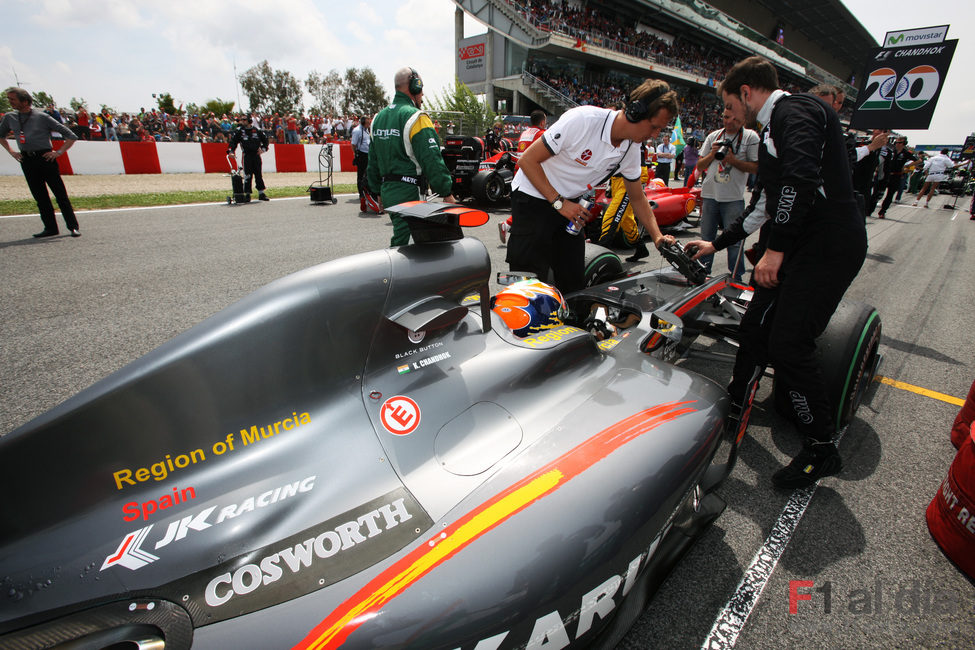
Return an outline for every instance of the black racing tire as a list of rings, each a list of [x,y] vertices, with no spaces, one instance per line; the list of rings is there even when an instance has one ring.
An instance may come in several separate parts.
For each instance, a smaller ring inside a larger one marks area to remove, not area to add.
[[[599,245],[588,242],[585,245],[584,270],[585,287],[590,287],[609,282],[625,276],[622,262],[616,253]]]
[[[875,308],[864,303],[844,300],[838,306],[824,332],[817,340],[817,355],[831,408],[834,425],[837,431],[848,425],[853,418],[867,389],[872,381],[877,366],[882,327],[880,316]],[[787,417],[792,417],[792,407],[784,390],[777,390],[773,387],[776,410]]]
[[[491,203],[497,203],[504,197],[506,188],[504,180],[500,174],[494,170],[481,170],[473,178],[471,182],[471,192],[474,198],[479,201]]]

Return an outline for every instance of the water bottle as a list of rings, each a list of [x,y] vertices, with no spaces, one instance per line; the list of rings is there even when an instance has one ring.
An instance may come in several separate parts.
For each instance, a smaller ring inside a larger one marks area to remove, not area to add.
[[[576,235],[581,232],[581,228],[574,222],[570,221],[565,228],[566,232],[571,235]],[[589,211],[593,205],[593,202],[587,199],[583,198],[578,201],[580,206],[582,206],[584,210]]]

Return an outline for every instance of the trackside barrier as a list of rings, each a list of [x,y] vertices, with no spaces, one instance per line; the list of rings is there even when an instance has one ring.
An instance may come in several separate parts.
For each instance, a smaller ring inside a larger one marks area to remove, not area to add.
[[[77,141],[67,154],[57,159],[62,175],[197,173],[229,173],[226,157],[227,144],[223,143],[100,142]],[[263,172],[317,172],[321,145],[271,144],[268,152],[263,154]],[[330,143],[333,159],[333,171],[355,171],[352,146],[347,142]],[[10,156],[4,154],[0,159],[0,175],[22,175],[20,164]],[[62,141],[54,141],[54,149],[59,149]]]

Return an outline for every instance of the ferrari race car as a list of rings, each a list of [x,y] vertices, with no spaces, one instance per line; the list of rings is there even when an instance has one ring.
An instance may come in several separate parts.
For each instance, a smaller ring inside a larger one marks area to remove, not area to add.
[[[664,228],[676,226],[686,219],[701,203],[701,188],[694,187],[697,177],[696,172],[691,175],[686,185],[672,188],[667,186],[662,180],[651,178],[644,188],[644,192],[651,204],[654,211],[654,215],[659,227]],[[591,213],[596,220],[597,228],[599,223],[598,218],[612,201],[604,186],[596,190],[593,209]]]
[[[749,291],[724,276],[709,279],[677,248],[664,252],[683,275],[660,271],[613,280],[565,297],[572,316],[550,328],[519,339],[489,305],[490,258],[482,242],[462,235],[461,226],[485,223],[487,214],[461,206],[419,203],[388,208],[405,215],[417,243],[331,261],[273,282],[0,439],[0,484],[10,500],[0,519],[0,572],[6,597],[0,616],[0,647],[280,648],[377,647],[443,648],[614,647],[676,559],[725,507],[714,491],[730,471],[749,411],[729,413],[729,399],[720,385],[679,365],[703,336],[733,338]],[[838,346],[823,368],[837,388],[839,421],[849,420],[876,361],[879,321],[874,310],[857,304],[824,337]],[[587,260],[607,275],[615,268],[605,250]]]

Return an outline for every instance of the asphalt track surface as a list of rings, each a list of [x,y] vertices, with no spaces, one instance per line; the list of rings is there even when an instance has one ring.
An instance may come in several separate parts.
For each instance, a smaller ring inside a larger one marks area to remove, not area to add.
[[[83,238],[32,239],[41,224],[36,216],[0,219],[0,433],[8,432],[264,284],[318,262],[386,246],[392,229],[386,217],[359,215],[356,199],[343,195],[337,205],[311,205],[306,198],[236,206],[203,205],[79,214]],[[971,647],[975,632],[975,586],[948,561],[928,534],[923,515],[955,455],[947,434],[959,407],[932,396],[878,383],[840,442],[845,469],[821,482],[793,533],[774,541],[784,549],[753,609],[734,612],[741,626],[738,636],[712,639],[713,647],[766,648]],[[869,219],[869,259],[846,296],[878,306],[883,322],[881,374],[904,384],[963,399],[975,375],[975,291],[975,223],[967,218],[967,196],[956,211],[940,208],[947,197],[937,197],[929,210],[894,204],[885,220]],[[620,648],[700,648],[775,526],[791,494],[772,489],[768,477],[797,451],[801,442],[790,426],[773,414],[766,381],[736,468],[719,493],[729,506],[718,520],[678,564]],[[467,232],[485,242],[496,271],[506,269],[495,224],[508,215],[498,209],[488,224]],[[811,599],[796,601],[797,613],[790,614],[790,581],[812,581],[795,591]],[[723,382],[731,368],[711,362],[700,369]],[[632,270],[656,269],[663,261],[654,254]]]

